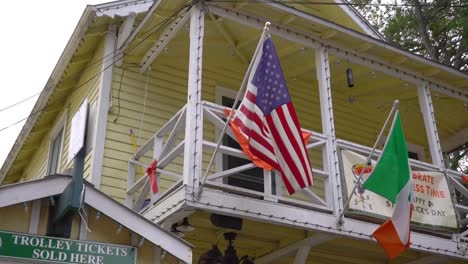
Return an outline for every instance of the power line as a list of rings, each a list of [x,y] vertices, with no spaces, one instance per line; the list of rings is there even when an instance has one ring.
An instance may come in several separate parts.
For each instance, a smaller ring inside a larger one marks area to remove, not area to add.
[[[344,2],[340,3],[332,2],[313,2],[305,0],[272,0],[245,0],[240,3],[257,4],[273,3],[288,4],[316,5],[335,6],[365,6],[388,7],[414,7],[418,6],[425,7],[438,7],[442,5],[424,3],[416,4],[406,3],[396,4],[374,3],[358,3]],[[215,3],[239,3],[239,1],[233,0],[210,0],[206,2]],[[458,8],[467,8],[468,4],[452,4],[448,5],[444,5],[447,7]]]
[[[152,34],[156,32],[157,28],[164,26],[167,21],[172,18],[176,16],[185,8],[190,7],[190,5],[185,5],[174,13],[168,17],[164,20],[142,33],[142,39],[139,41],[130,45],[128,45],[128,49],[118,58],[118,50],[109,54],[108,54],[86,66],[88,68],[90,68],[101,63],[102,62],[103,64],[111,60],[115,59],[119,59],[124,57],[126,53],[130,52],[136,48],[142,43],[149,38]],[[81,72],[77,72],[61,80],[56,84],[51,85],[44,88],[39,92],[31,95],[12,104],[7,106],[0,109],[0,112],[2,112],[25,102],[35,97],[39,96],[43,93],[49,90],[53,89],[59,85],[65,82],[77,80],[81,77]],[[111,64],[114,65],[116,60]],[[189,9],[185,10],[188,12]],[[100,70],[99,74],[102,72]]]
[[[66,98],[87,84],[95,78],[99,76],[104,71],[111,67],[113,67],[117,60],[114,60],[112,63],[94,75],[80,85],[76,87],[69,93],[56,99],[54,102],[47,104],[42,108],[29,114],[28,116],[17,121],[0,129],[0,133],[1,132],[22,122],[33,116],[39,114],[43,111],[49,107],[58,103],[63,103],[62,99]],[[183,14],[185,14],[191,9],[192,5],[185,5],[170,16],[153,27],[149,30],[142,34],[143,35],[151,31],[151,33],[135,44],[135,46],[126,51],[129,52],[133,50],[141,44],[155,32],[159,30],[167,24],[173,21],[170,19],[174,18],[185,9],[186,9]],[[47,89],[53,89],[58,85],[52,85],[52,86],[44,88],[44,90],[38,93],[20,101],[25,101],[43,92]],[[122,54],[121,57],[116,55],[118,53],[114,52],[109,54],[114,56],[106,59],[122,58],[126,54]],[[105,59],[109,55],[105,55],[100,61]],[[15,103],[19,104],[20,102]]]

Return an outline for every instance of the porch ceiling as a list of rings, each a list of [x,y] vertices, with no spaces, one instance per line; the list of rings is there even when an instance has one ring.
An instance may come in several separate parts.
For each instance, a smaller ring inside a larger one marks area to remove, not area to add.
[[[243,227],[240,231],[216,227],[210,221],[210,213],[202,211],[197,211],[189,217],[189,221],[196,229],[191,232],[186,232],[184,238],[189,242],[195,246],[193,253],[194,261],[198,261],[200,255],[211,249],[212,245],[217,245],[223,254],[228,244],[222,235],[226,232],[235,232],[239,235],[233,243],[239,257],[246,255],[253,256],[258,259],[265,255],[277,251],[305,238],[312,237],[319,234],[318,232],[313,232],[249,220],[243,219]],[[407,250],[403,255],[392,261],[388,262],[386,255],[378,244],[364,241],[341,237],[337,237],[311,248],[307,259],[307,263],[320,263],[326,264],[331,263],[368,264],[379,263],[408,263],[430,255],[419,252]],[[293,251],[282,259],[278,259],[273,263],[293,263],[295,255],[297,251]],[[446,263],[461,263],[461,261],[454,260],[452,261],[448,258]]]
[[[424,125],[419,106],[416,86],[399,78],[378,71],[371,67],[359,65],[341,57],[330,55],[331,84],[337,133],[338,137],[366,145],[372,145],[394,100],[400,100],[400,108],[408,141],[427,148]],[[213,84],[237,90],[241,82],[258,41],[260,30],[244,26],[230,20],[209,13],[205,20],[204,52],[203,63],[204,89],[212,89]],[[321,131],[320,112],[315,66],[315,50],[273,35],[275,44],[285,75],[294,102],[305,106],[309,110],[298,113],[302,126],[315,131]],[[403,69],[408,65],[410,70],[419,72],[423,75],[428,75],[428,70],[435,79],[455,83],[467,77],[459,74],[439,69],[433,70],[433,66],[372,44],[365,44],[341,33],[330,33],[328,28],[307,22],[297,17],[287,21],[287,26],[299,31],[347,44],[352,49],[368,53],[397,67]],[[433,100],[441,141],[445,141],[468,126],[468,115],[454,113],[465,113],[463,101],[433,92]],[[189,33],[187,24],[178,32],[165,49],[153,63],[155,69],[161,65],[174,70],[174,74],[187,71]],[[143,57],[164,30],[160,29],[148,36],[138,38],[141,43],[129,52],[125,59],[126,63],[141,64]],[[251,14],[260,13],[265,17],[285,23],[285,13],[267,7],[263,4],[237,5],[238,10]],[[154,27],[170,14],[184,6],[185,1],[163,1],[150,22],[142,32]],[[355,83],[355,87],[351,89],[347,87],[346,72],[348,68],[352,69]],[[213,71],[223,79],[213,79]],[[459,86],[467,94],[468,87]],[[391,63],[399,59],[399,65]]]

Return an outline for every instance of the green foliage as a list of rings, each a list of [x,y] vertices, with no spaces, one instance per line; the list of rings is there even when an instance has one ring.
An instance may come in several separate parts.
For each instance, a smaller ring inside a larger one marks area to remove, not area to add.
[[[444,64],[468,73],[468,8],[459,5],[468,5],[467,0],[379,0],[351,0],[350,2],[358,4],[371,4],[369,5],[359,5],[355,6],[369,21],[377,29],[383,34],[388,41],[402,48],[432,59]],[[378,4],[386,4],[385,7]]]
[[[388,41],[397,46],[462,71],[468,72],[468,6],[468,0],[349,0],[357,5],[355,7]],[[468,144],[448,154],[451,169],[468,173]]]

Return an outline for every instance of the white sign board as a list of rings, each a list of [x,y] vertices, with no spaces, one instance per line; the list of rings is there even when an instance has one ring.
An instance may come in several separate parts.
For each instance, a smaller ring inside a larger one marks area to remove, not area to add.
[[[88,107],[88,102],[86,98],[85,100],[78,110],[74,115],[71,122],[71,129],[69,141],[68,162],[72,161],[80,150],[84,147],[85,135],[86,130],[86,126]]]
[[[412,171],[413,201],[413,212],[411,221],[426,225],[456,228],[457,224],[456,217],[448,186],[443,173],[426,171]],[[370,191],[365,190],[362,194],[356,190],[350,201],[349,208],[354,210],[386,217],[391,217],[394,205],[388,200]],[[343,167],[348,197],[352,190],[356,180],[367,158],[352,151],[342,150]],[[364,181],[369,176],[372,169],[375,165],[375,161],[373,159],[371,168],[366,169],[363,175]]]

